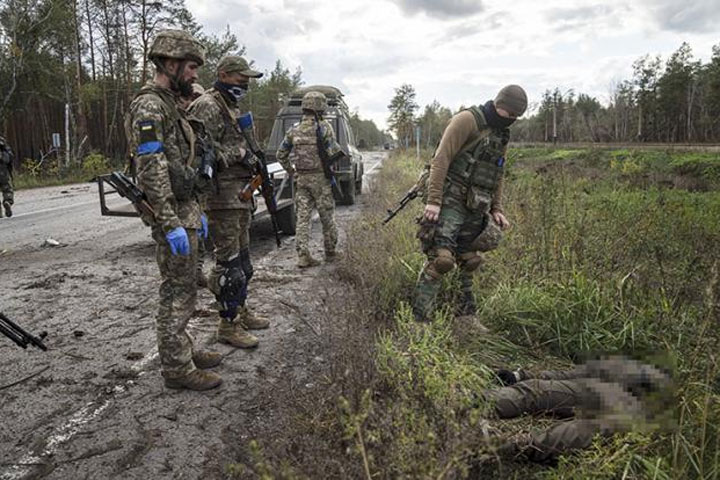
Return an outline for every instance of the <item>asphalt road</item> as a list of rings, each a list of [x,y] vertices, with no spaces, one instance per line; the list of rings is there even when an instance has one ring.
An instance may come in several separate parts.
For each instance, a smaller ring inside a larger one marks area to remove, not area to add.
[[[266,409],[267,400],[257,393],[264,387],[288,383],[314,389],[313,371],[323,360],[321,346],[327,308],[321,299],[339,295],[345,286],[333,278],[334,266],[329,263],[302,273],[297,269],[293,237],[284,237],[282,248],[276,248],[268,220],[261,220],[253,227],[251,252],[256,268],[249,304],[260,314],[272,319],[272,328],[258,333],[260,347],[253,351],[241,351],[212,343],[217,316],[209,307],[213,299],[207,291],[200,292],[197,316],[190,323],[196,346],[220,350],[226,357],[218,371],[226,381],[220,389],[202,393],[164,389],[159,371],[154,326],[159,279],[150,232],[137,218],[101,217],[94,183],[18,191],[14,217],[0,221],[0,310],[32,332],[48,331],[48,351],[22,350],[0,335],[0,479],[56,478],[222,478],[225,464],[237,461],[236,454],[252,437],[253,425],[273,421],[273,412]],[[361,195],[356,206],[338,208],[336,213],[342,246],[345,226],[361,211],[365,195]],[[364,153],[367,186],[386,153]],[[312,248],[321,257],[321,236],[315,223]],[[61,246],[42,246],[49,237]],[[113,204],[126,202],[118,197]]]

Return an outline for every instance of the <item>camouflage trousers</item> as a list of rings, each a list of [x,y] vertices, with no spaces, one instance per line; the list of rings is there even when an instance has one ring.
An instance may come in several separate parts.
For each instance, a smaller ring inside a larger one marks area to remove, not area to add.
[[[211,271],[208,280],[208,285],[211,291],[217,295],[219,291],[218,279],[225,269],[217,263],[227,261],[249,247],[250,241],[249,231],[252,218],[250,209],[229,209],[225,210],[212,210],[207,212],[208,220],[209,234],[213,241],[216,264]]]
[[[570,418],[544,431],[518,435],[500,447],[500,453],[505,456],[522,455],[534,461],[541,462],[552,460],[561,454],[570,450],[587,448],[596,434],[608,436],[614,433],[629,431],[633,425],[642,415],[643,408],[641,402],[632,394],[617,383],[607,382],[592,378],[580,378],[571,380],[553,380],[533,379],[520,382],[512,386],[499,388],[484,393],[485,398],[494,402],[495,413],[500,418],[505,419],[531,414],[550,414],[560,418]]]
[[[470,255],[478,255],[469,248],[473,241],[485,228],[487,221],[486,211],[482,210],[469,210],[465,205],[465,201],[449,196],[444,199],[440,212],[439,221],[433,226],[420,227],[426,231],[421,232],[421,242],[423,251],[427,257],[424,267],[420,274],[415,287],[413,298],[413,310],[416,316],[426,319],[430,318],[435,308],[436,299],[442,284],[442,278],[433,267],[438,257],[438,250],[445,249],[452,253],[455,264],[459,266],[460,272],[461,297],[466,300],[472,299],[472,281],[477,266],[467,262],[466,258]]]
[[[192,359],[193,346],[192,339],[187,332],[187,325],[195,310],[197,289],[196,280],[197,229],[186,229],[190,244],[190,256],[172,255],[163,231],[156,226],[151,233],[156,243],[156,258],[161,276],[161,283],[159,291],[159,307],[156,319],[156,329],[159,353],[163,377],[174,378],[187,374],[195,369]]]
[[[334,217],[335,204],[331,185],[323,173],[301,174],[297,174],[297,180],[295,196],[295,205],[297,218],[296,227],[296,248],[298,253],[309,252],[309,242],[311,231],[311,221],[313,209],[317,209],[322,226],[325,253],[335,252],[338,235]]]
[[[3,198],[3,202],[14,203],[14,191],[13,186],[12,177],[9,170],[5,164],[0,163],[0,190],[2,193]]]

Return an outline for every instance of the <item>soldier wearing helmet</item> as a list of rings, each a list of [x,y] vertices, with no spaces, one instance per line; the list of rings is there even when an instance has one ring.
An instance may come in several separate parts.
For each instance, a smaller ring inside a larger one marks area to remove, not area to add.
[[[4,137],[0,136],[0,192],[2,192],[3,199],[2,204],[3,209],[0,212],[0,218],[2,218],[3,210],[7,217],[12,217],[12,206],[14,203],[14,193],[12,177],[13,162],[14,156],[12,150],[6,141]]]
[[[191,104],[189,111],[193,117],[203,122],[210,138],[217,147],[218,168],[217,187],[207,197],[207,210],[210,232],[215,248],[216,264],[210,273],[207,283],[221,306],[217,334],[218,341],[239,348],[255,348],[259,340],[247,330],[268,329],[269,321],[256,315],[246,304],[248,291],[247,284],[254,273],[249,251],[249,230],[251,222],[253,203],[240,200],[240,193],[254,175],[254,160],[238,124],[238,118],[242,115],[240,101],[247,93],[251,78],[260,78],[263,74],[251,68],[245,58],[235,55],[226,55],[219,62],[217,68],[217,79],[213,86]],[[244,287],[227,296],[222,287],[225,277],[244,278]]]
[[[136,163],[138,182],[154,212],[153,216],[143,216],[143,221],[151,227],[153,238],[157,245],[156,257],[161,275],[160,296],[156,325],[159,353],[165,385],[170,388],[184,388],[194,390],[205,390],[219,386],[222,380],[219,375],[203,370],[220,364],[221,356],[217,353],[197,350],[186,330],[187,324],[195,309],[196,297],[196,259],[198,247],[198,235],[207,236],[207,223],[201,211],[199,199],[204,193],[197,175],[198,161],[195,155],[195,134],[179,103],[181,96],[191,96],[198,69],[204,62],[204,48],[194,37],[184,31],[166,30],[157,34],[150,48],[149,57],[156,66],[154,78],[142,87],[132,102],[126,120],[129,146]]]
[[[295,205],[297,218],[296,227],[296,247],[298,254],[298,267],[303,268],[319,265],[318,261],[311,256],[309,246],[312,211],[317,209],[322,225],[325,257],[326,261],[332,261],[336,255],[337,231],[334,216],[334,200],[330,180],[325,176],[318,149],[323,147],[330,157],[340,150],[331,124],[321,117],[327,106],[326,96],[320,92],[310,91],[304,95],[301,105],[303,112],[302,120],[287,132],[281,145],[277,152],[276,157],[286,171],[291,175],[297,174]],[[318,129],[319,127],[323,145],[318,144]]]
[[[527,108],[527,96],[521,86],[509,85],[500,90],[495,99],[482,105],[461,111],[452,118],[445,130],[431,162],[427,184],[426,203],[418,236],[427,259],[416,285],[413,300],[413,311],[417,321],[430,321],[443,276],[459,266],[462,293],[459,315],[467,320],[476,313],[472,287],[473,274],[483,263],[482,253],[497,245],[501,231],[510,225],[502,211],[502,191],[504,168],[510,126]]]

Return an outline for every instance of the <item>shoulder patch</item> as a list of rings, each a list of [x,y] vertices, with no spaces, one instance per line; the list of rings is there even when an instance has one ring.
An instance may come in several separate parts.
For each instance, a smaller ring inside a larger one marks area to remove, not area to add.
[[[139,140],[137,150],[137,155],[144,155],[158,153],[163,151],[163,144],[158,140],[155,122],[151,120],[144,121],[139,121],[137,125],[139,133]]]

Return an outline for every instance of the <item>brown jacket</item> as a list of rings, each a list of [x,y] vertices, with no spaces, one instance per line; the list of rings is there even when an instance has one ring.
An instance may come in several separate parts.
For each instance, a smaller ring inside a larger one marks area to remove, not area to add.
[[[428,204],[442,206],[445,181],[449,166],[454,157],[467,145],[482,136],[487,135],[489,130],[479,130],[474,115],[469,111],[462,111],[452,117],[444,132],[439,145],[431,162],[430,176],[428,182]],[[502,212],[502,193],[504,180],[500,177],[491,205],[491,212]]]

